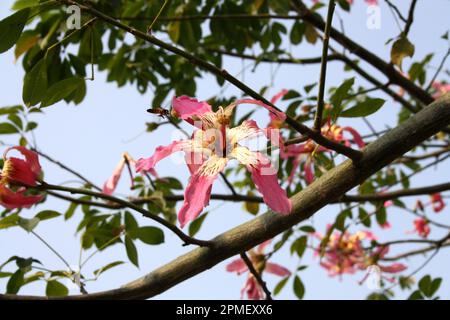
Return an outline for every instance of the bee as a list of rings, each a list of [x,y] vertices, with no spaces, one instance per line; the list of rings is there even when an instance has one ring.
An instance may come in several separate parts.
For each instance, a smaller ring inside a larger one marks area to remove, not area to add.
[[[157,108],[151,108],[146,111],[148,112],[157,115],[162,118],[166,118],[170,115],[170,111],[166,109],[164,109],[160,107],[155,107]]]

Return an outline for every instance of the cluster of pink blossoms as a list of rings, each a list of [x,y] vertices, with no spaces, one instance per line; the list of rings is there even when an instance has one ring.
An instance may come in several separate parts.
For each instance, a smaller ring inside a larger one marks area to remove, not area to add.
[[[266,108],[281,121],[285,121],[286,115],[257,100],[247,99],[239,100],[224,108],[220,106],[215,113],[209,104],[186,96],[172,98],[172,113],[189,123],[196,128],[190,139],[174,141],[170,145],[157,147],[154,155],[146,159],[139,159],[136,164],[136,170],[140,172],[153,170],[158,162],[175,152],[184,151],[186,163],[191,175],[184,194],[184,202],[178,214],[178,219],[181,227],[185,226],[188,222],[194,220],[208,204],[211,192],[212,184],[223,170],[230,160],[235,160],[244,165],[251,174],[252,179],[256,186],[263,196],[264,201],[273,211],[283,214],[291,213],[292,205],[285,192],[278,184],[277,171],[272,165],[270,160],[260,152],[252,151],[246,147],[239,144],[242,140],[250,138],[260,134],[265,134],[265,130],[258,127],[255,121],[247,120],[236,127],[230,129],[231,117],[234,109],[238,104],[250,103],[259,105]]]
[[[38,156],[35,152],[29,150],[21,146],[17,146],[6,149],[3,156],[4,163],[0,179],[0,205],[8,209],[23,208],[29,208],[43,199],[43,195],[27,195],[27,187],[31,187],[36,186],[38,180],[42,174],[41,165],[40,167]],[[6,157],[11,150],[15,150],[21,153],[24,159],[13,157]]]
[[[262,243],[255,249],[249,250],[249,258],[258,274],[268,273],[282,277],[290,276],[291,272],[287,268],[275,263],[267,262],[267,258],[263,250],[270,244],[270,240]],[[265,295],[263,290],[258,282],[253,275],[249,271],[247,266],[242,259],[236,259],[226,266],[226,270],[229,272],[234,272],[238,275],[248,272],[246,281],[241,291],[241,299],[247,294],[248,299],[255,300],[265,299]]]
[[[437,99],[449,92],[450,92],[450,84],[441,82],[434,81],[432,84],[432,86],[435,91],[432,98]]]
[[[440,213],[444,209],[446,205],[440,193],[430,194],[430,201],[424,204],[421,200],[417,200],[414,211],[425,211],[426,206],[431,206],[433,211],[436,213]],[[413,220],[414,229],[411,233],[416,233],[423,238],[427,238],[431,231],[430,225],[429,224],[429,220],[425,217],[421,217]]]
[[[278,144],[277,144],[280,148],[280,157],[283,159],[293,158],[291,171],[288,178],[289,185],[292,183],[299,167],[303,164],[304,177],[307,183],[309,184],[313,182],[315,174],[313,169],[314,159],[314,154],[330,151],[326,148],[316,144],[313,140],[309,139],[301,144],[295,144],[284,146],[284,138],[280,136]],[[330,140],[342,143],[346,146],[350,147],[353,143],[361,149],[364,148],[365,144],[361,136],[354,128],[347,126],[344,127],[334,124],[329,121],[326,125],[322,127],[321,131],[322,135]],[[270,121],[266,130],[267,137],[270,137],[271,130],[278,130],[284,126],[284,122],[279,120],[277,116],[270,112]],[[275,104],[281,98],[288,93],[288,90],[282,90],[271,99],[271,103]],[[344,132],[350,134],[351,138],[344,136]]]
[[[320,265],[327,270],[330,276],[340,276],[344,274],[353,274],[359,271],[366,271],[368,267],[376,265],[382,272],[391,274],[400,272],[406,269],[406,265],[399,263],[395,263],[388,265],[380,265],[379,262],[388,252],[389,248],[386,246],[382,247],[380,246],[368,251],[363,245],[363,241],[370,241],[378,239],[370,232],[366,231],[360,231],[353,234],[346,232],[342,233],[337,231],[330,235],[328,242],[325,247],[324,254],[321,260]],[[324,237],[317,233],[315,236],[321,240]],[[318,256],[321,250],[317,247],[316,253]]]

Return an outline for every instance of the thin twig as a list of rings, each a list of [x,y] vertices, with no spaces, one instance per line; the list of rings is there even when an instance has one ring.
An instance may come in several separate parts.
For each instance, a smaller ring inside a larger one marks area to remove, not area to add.
[[[66,171],[74,175],[79,178],[83,181],[88,185],[99,191],[103,190],[102,189],[76,171],[70,168],[59,161],[54,159],[48,155],[39,150],[32,148],[31,150],[35,152],[42,157],[53,163],[61,168]]]
[[[332,24],[333,15],[335,7],[335,0],[329,0],[329,4],[328,8],[327,19],[324,33],[323,38],[323,44],[322,53],[320,74],[319,85],[317,108],[316,113],[314,119],[314,129],[319,132],[320,132],[322,124],[322,120],[324,105],[324,98],[326,78],[327,61],[329,40],[330,36],[330,32]]]
[[[261,276],[255,268],[253,264],[244,251],[240,255],[243,261],[244,261],[248,268],[250,272],[254,277],[263,290],[266,296],[266,300],[272,300],[271,293],[269,289],[267,287],[266,283],[262,278]]]
[[[417,0],[412,0],[409,10],[408,16],[403,34],[406,38],[408,36],[410,29],[414,20],[414,12],[417,2]]]
[[[38,190],[51,190],[58,191],[69,192],[73,194],[83,194],[113,202],[123,206],[134,210],[140,213],[144,216],[153,220],[157,222],[173,232],[183,241],[185,245],[190,244],[201,246],[210,246],[211,242],[209,241],[199,240],[189,236],[181,231],[179,228],[162,218],[156,215],[149,212],[143,208],[129,201],[123,199],[117,198],[113,196],[89,190],[53,185],[43,182],[40,185],[32,187],[30,186],[27,187]]]

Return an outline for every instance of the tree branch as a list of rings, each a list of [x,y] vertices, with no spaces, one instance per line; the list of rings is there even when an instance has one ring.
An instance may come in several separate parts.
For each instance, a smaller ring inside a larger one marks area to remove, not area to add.
[[[336,41],[351,52],[367,62],[387,76],[387,77],[391,83],[396,84],[403,88],[411,95],[426,105],[431,103],[434,100],[429,93],[399,73],[392,64],[386,62],[373,53],[358,44],[337,30],[332,28],[329,35]],[[303,20],[309,23],[318,29],[322,31],[325,29],[325,23],[321,17],[309,10],[301,0],[293,0],[293,8],[301,15]]]
[[[250,96],[272,107],[278,111],[282,111],[276,107],[276,106],[252,89],[231,75],[225,69],[220,69],[214,65],[204,60],[200,59],[194,55],[177,47],[171,45],[158,39],[151,35],[142,32],[120,22],[106,15],[90,6],[84,5],[72,0],[57,0],[65,5],[77,5],[83,10],[98,18],[127,32],[132,34],[136,37],[146,41],[184,58],[188,60],[192,63],[222,78],[235,86]],[[337,152],[357,162],[361,159],[362,154],[359,150],[355,150],[337,142],[325,138],[320,133],[313,130],[292,118],[287,116],[286,121],[291,127],[300,133],[309,137],[320,145]]]
[[[43,191],[50,190],[56,191],[69,192],[73,194],[82,194],[102,199],[113,202],[128,208],[132,209],[140,213],[144,216],[153,220],[157,222],[173,232],[175,234],[186,244],[192,244],[202,246],[210,246],[213,244],[209,241],[199,240],[191,237],[182,232],[179,228],[162,218],[156,215],[152,214],[143,208],[131,202],[119,198],[94,191],[61,186],[53,185],[42,182],[40,185],[28,187],[34,189]],[[53,192],[52,195],[56,195]]]
[[[327,17],[323,38],[323,46],[322,51],[321,64],[318,96],[317,107],[314,119],[314,129],[319,132],[321,132],[324,104],[324,99],[326,79],[327,59],[328,54],[329,44],[330,31],[332,27],[332,23],[333,15],[335,7],[335,0],[329,0],[329,3]]]
[[[240,255],[242,259],[245,263],[246,264],[249,271],[255,278],[263,290],[266,296],[266,300],[272,300],[271,293],[269,289],[267,287],[266,283],[262,278],[261,276],[255,268],[251,260],[250,260],[245,252],[242,252]]]
[[[337,202],[342,202],[346,203],[353,202],[382,201],[391,200],[396,198],[412,196],[425,195],[446,191],[450,190],[450,182],[441,184],[425,187],[411,189],[407,189],[390,192],[374,194],[354,195],[346,195],[340,198]]]

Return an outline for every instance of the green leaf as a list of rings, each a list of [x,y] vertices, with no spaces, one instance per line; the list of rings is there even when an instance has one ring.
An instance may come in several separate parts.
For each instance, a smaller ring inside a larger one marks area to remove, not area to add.
[[[64,218],[65,220],[69,220],[74,214],[76,210],[76,209],[78,206],[78,204],[77,204],[73,202],[74,203],[71,203],[69,207],[66,212],[65,211]]]
[[[385,224],[387,221],[387,213],[386,208],[382,205],[380,205],[377,209],[376,214],[375,214],[377,222],[380,226]]]
[[[18,225],[20,217],[19,216],[16,212],[15,214],[12,214],[1,219],[0,220],[0,229],[4,229],[12,227]]]
[[[24,273],[23,271],[19,269],[12,275],[7,284],[7,289],[6,293],[9,294],[17,294],[24,283]]]
[[[126,211],[124,217],[125,227],[126,231],[129,231],[134,230],[139,228],[139,226],[136,220],[132,214],[128,211]]]
[[[292,27],[290,34],[290,39],[291,43],[295,45],[301,43],[302,40],[305,32],[306,27],[304,23],[299,23],[301,22],[296,21]]]
[[[84,79],[77,77],[72,77],[74,78],[69,78],[58,82],[52,85],[46,92],[42,99],[41,108],[49,106],[55,104],[61,100],[65,99],[81,87]]]
[[[152,227],[151,226],[147,227],[142,227],[135,229],[131,230],[128,232],[132,238],[136,238],[147,244],[152,245],[156,245],[160,244],[164,242],[164,234],[162,230],[156,227]]]
[[[361,207],[359,209],[359,219],[364,226],[369,227],[371,226],[371,220],[369,215],[365,209]]]
[[[17,42],[27,22],[31,10],[27,8],[19,11],[11,15],[0,21],[0,53],[6,52],[8,50]]]
[[[355,78],[351,78],[346,80],[337,88],[333,94],[330,99],[333,105],[333,118],[336,119],[339,115],[342,109],[342,104],[343,100],[347,97],[348,93],[354,84]]]
[[[251,214],[253,215],[257,215],[259,211],[260,207],[260,206],[258,202],[245,202],[244,205],[245,210]],[[249,191],[248,193],[247,191],[247,196],[249,196],[251,197],[256,195],[253,192]]]
[[[19,10],[30,7],[38,5],[40,0],[16,0],[12,7],[13,10]]]
[[[299,229],[299,230],[304,232],[307,233],[313,233],[315,232],[315,228],[311,226],[301,226]]]
[[[287,282],[289,279],[289,277],[286,277],[280,281],[275,287],[273,291],[274,296],[275,295],[278,295],[285,286]]]
[[[0,134],[15,134],[19,132],[17,128],[13,125],[10,123],[6,123],[6,122],[4,123],[0,123]]]
[[[343,117],[365,117],[374,113],[380,109],[384,104],[385,100],[378,98],[367,98],[367,99],[363,101],[358,103],[353,107],[346,110],[342,112],[340,116]]]
[[[18,40],[16,44],[15,51],[15,58],[16,60],[23,54],[29,50],[35,45],[36,45],[39,40],[39,37],[36,31],[32,30],[28,30],[24,32],[23,32],[21,36]]]
[[[167,27],[167,31],[171,40],[175,43],[177,43],[179,39],[180,33],[180,21],[173,21],[175,22],[170,22]]]
[[[408,298],[408,300],[423,300],[424,298],[422,294],[419,290],[417,290],[413,292]]]
[[[431,297],[432,296],[431,291],[431,282],[432,284],[431,276],[427,275],[420,280],[418,284],[419,288],[423,294],[427,297]]]
[[[46,296],[51,297],[60,297],[67,296],[69,292],[66,286],[59,282],[55,280],[52,280],[47,282],[46,291]]]
[[[138,253],[136,247],[133,242],[133,241],[129,236],[125,236],[125,246],[127,255],[130,261],[137,267],[139,267],[138,257]]]
[[[414,45],[405,37],[402,37],[397,40],[394,43],[391,50],[391,61],[401,69],[402,69],[402,62],[405,57],[411,57],[414,55],[415,49]]]
[[[440,287],[442,282],[442,278],[436,278],[431,282],[430,291],[430,297],[434,296],[434,295]]]
[[[19,226],[20,226],[28,232],[30,232],[39,224],[40,220],[37,218],[28,219],[24,218],[19,218]]]
[[[52,219],[58,217],[62,215],[58,212],[53,210],[44,210],[35,215],[35,218],[38,218],[40,221]]]
[[[295,240],[291,246],[291,254],[294,252],[296,252],[298,256],[299,257],[301,258],[305,252],[308,238],[307,236],[301,236],[301,237]]]
[[[44,57],[27,73],[24,79],[24,83],[22,96],[24,102],[28,107],[33,106],[39,103],[42,99],[47,89],[48,84],[47,71],[47,67],[46,58]]]
[[[111,263],[110,263],[105,266],[101,268],[96,270],[93,272],[96,277],[100,276],[100,275],[108,270],[109,270],[117,266],[124,264],[124,262],[122,261],[116,261]]]
[[[200,229],[208,213],[206,213],[197,218],[189,225],[188,234],[192,237],[196,235]]]
[[[305,289],[304,285],[301,280],[298,276],[295,276],[294,280],[293,287],[294,292],[298,299],[303,299],[305,291]]]

